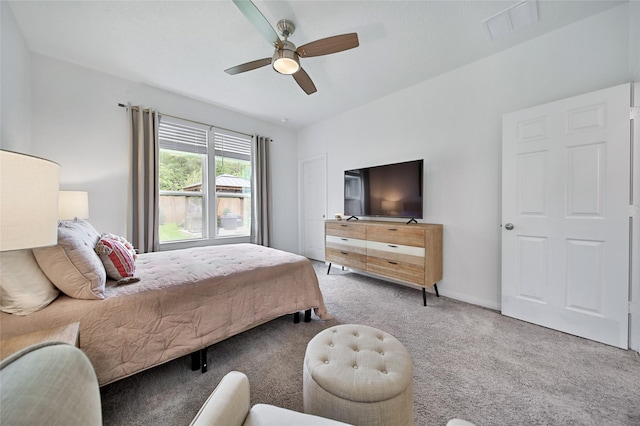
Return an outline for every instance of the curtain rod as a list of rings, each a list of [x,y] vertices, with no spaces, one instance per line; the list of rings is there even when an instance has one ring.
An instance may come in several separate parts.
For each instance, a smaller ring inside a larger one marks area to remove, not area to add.
[[[247,136],[252,137],[254,135],[222,127],[207,123],[197,121],[176,116],[159,112],[158,114],[169,117],[177,119],[186,121],[197,124],[228,131],[233,132]],[[128,105],[119,102],[117,106],[127,108]],[[137,106],[131,106],[132,109],[137,110],[141,109]],[[148,111],[148,109],[143,109],[143,111]]]

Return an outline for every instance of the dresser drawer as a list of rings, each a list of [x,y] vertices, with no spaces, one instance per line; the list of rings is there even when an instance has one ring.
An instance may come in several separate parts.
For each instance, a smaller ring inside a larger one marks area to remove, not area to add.
[[[388,242],[367,241],[367,256],[382,258],[387,260],[403,262],[418,265],[423,268],[425,263],[425,247],[419,247],[387,243]]]
[[[326,249],[333,249],[356,253],[359,254],[366,254],[367,244],[366,240],[357,239],[331,235],[327,235],[326,238],[325,245]]]
[[[425,232],[424,228],[408,226],[396,226],[391,223],[387,226],[378,224],[374,225],[367,225],[366,235],[368,240],[396,244],[420,247],[424,247],[425,243]]]
[[[325,231],[326,235],[330,235],[351,238],[366,240],[366,225],[362,224],[354,223],[348,223],[341,221],[334,222],[325,222]]]
[[[423,286],[425,285],[424,264],[418,265],[401,261],[398,261],[386,258],[367,256],[366,261],[367,270],[365,271],[416,284]]]
[[[363,270],[366,270],[366,266],[367,256],[364,254],[357,253],[349,251],[331,248],[327,247],[325,254],[325,260],[331,263],[335,263],[342,266],[350,267]]]

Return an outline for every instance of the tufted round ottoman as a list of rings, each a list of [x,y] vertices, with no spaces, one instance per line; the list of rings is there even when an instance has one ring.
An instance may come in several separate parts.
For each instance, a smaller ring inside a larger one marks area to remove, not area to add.
[[[366,426],[399,425],[413,425],[413,363],[408,351],[396,338],[385,332],[368,326],[351,324],[332,327],[317,334],[308,344],[303,365],[303,389],[304,411],[309,414],[330,418],[352,424]]]

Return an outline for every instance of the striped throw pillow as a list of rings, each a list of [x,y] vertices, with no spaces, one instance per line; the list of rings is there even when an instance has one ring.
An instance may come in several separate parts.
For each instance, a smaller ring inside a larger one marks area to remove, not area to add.
[[[116,281],[127,280],[130,282],[130,278],[134,277],[135,273],[135,263],[136,255],[135,250],[132,246],[126,239],[110,234],[103,234],[95,247],[95,251],[99,256],[103,263],[108,277]]]

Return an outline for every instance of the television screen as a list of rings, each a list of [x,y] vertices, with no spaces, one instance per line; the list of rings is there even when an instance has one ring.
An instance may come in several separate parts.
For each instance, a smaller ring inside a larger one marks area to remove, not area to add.
[[[412,161],[344,171],[344,215],[349,216],[371,216],[376,217],[423,218],[423,160]]]

